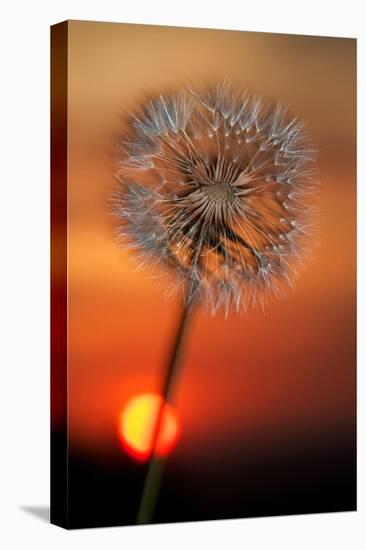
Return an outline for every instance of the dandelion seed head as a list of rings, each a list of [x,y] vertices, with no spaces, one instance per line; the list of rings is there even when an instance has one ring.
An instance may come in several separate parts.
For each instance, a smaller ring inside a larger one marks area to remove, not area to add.
[[[182,286],[188,303],[194,298],[213,313],[221,308],[227,313],[233,309],[239,311],[266,300],[269,295],[281,296],[287,287],[291,287],[297,270],[303,259],[312,228],[315,210],[312,204],[313,194],[308,192],[315,188],[314,168],[315,152],[305,132],[303,123],[290,115],[283,105],[266,105],[260,98],[236,91],[227,81],[215,87],[199,90],[188,88],[176,94],[152,98],[142,111],[131,118],[129,130],[121,148],[123,153],[119,161],[118,177],[120,186],[114,201],[114,210],[119,220],[118,232],[123,242],[135,250],[143,262],[155,262],[170,273],[173,286]]]

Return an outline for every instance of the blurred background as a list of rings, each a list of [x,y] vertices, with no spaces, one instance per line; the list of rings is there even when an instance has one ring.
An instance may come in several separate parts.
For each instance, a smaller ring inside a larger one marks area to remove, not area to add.
[[[355,509],[355,147],[356,41],[349,39],[73,21],[69,23],[68,229],[69,247],[69,310],[68,407],[70,466],[70,510],[73,526],[134,523],[146,467],[127,456],[118,439],[118,418],[122,407],[136,394],[158,390],[177,321],[179,297],[164,298],[162,288],[149,277],[153,272],[135,271],[129,253],[117,246],[108,200],[115,187],[115,146],[123,132],[125,115],[137,109],[151,94],[169,92],[188,80],[200,84],[228,77],[233,83],[269,99],[281,99],[305,123],[319,150],[320,214],[317,243],[293,290],[281,301],[272,300],[264,312],[255,308],[242,317],[232,315],[226,320],[219,314],[213,317],[197,311],[192,323],[184,364],[176,391],[175,405],[181,428],[178,444],[169,457],[157,513],[157,521],[173,521],[344,510]]]

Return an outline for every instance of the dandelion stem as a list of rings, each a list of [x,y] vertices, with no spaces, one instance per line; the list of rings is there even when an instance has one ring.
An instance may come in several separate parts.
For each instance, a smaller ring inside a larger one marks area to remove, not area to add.
[[[157,456],[156,449],[162,422],[165,404],[171,401],[172,392],[182,358],[185,338],[192,310],[192,302],[183,307],[176,335],[170,355],[162,390],[162,399],[159,408],[152,437],[152,449],[139,508],[136,523],[141,524],[151,523],[153,519],[158,498],[165,464],[165,459]]]

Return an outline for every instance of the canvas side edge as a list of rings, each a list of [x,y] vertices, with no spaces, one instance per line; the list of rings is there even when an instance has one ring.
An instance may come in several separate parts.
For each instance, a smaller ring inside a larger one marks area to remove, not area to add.
[[[67,423],[67,114],[67,100],[68,22],[63,22],[51,27],[51,145],[51,311],[51,385],[50,389],[51,413],[51,442],[50,519],[51,523],[68,528],[68,446]]]

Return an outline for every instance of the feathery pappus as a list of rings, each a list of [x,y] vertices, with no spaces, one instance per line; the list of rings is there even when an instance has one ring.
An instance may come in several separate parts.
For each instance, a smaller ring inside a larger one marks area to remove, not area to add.
[[[313,199],[315,186],[314,171],[315,151],[304,129],[304,124],[289,114],[287,108],[280,104],[268,105],[262,100],[245,92],[237,91],[226,81],[217,86],[206,89],[185,88],[175,94],[157,96],[148,101],[142,111],[130,117],[127,135],[121,145],[118,176],[120,186],[114,200],[114,210],[119,219],[118,234],[125,244],[136,250],[142,262],[154,262],[170,272],[173,286],[183,286],[187,303],[197,301],[213,313],[222,306],[226,314],[232,309],[239,311],[266,299],[270,294],[279,296],[290,286],[305,254],[313,225],[314,215]]]

